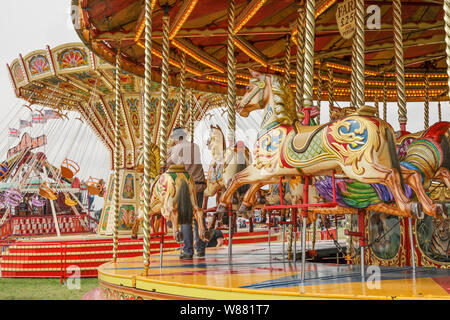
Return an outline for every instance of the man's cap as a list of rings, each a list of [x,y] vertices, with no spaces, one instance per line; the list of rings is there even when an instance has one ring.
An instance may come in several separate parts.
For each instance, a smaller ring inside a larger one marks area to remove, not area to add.
[[[186,133],[184,129],[182,127],[178,127],[174,129],[173,129],[171,137],[173,139],[179,139],[181,137],[186,137]]]

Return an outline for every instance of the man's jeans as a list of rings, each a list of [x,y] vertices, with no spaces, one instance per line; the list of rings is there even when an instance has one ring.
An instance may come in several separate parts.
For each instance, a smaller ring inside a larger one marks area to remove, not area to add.
[[[194,234],[192,230],[192,225],[188,224],[181,224],[181,231],[183,235],[184,239],[183,244],[183,254],[194,255],[193,240],[195,236],[196,248],[197,253],[205,252],[206,242],[202,241],[199,237],[198,230],[198,226],[197,222],[194,217]],[[203,196],[204,192],[197,192],[197,199],[198,205],[201,209],[203,202]],[[203,222],[205,225],[205,218]]]

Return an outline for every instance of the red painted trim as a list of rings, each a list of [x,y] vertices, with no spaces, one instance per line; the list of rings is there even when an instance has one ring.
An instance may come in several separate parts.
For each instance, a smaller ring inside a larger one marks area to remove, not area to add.
[[[48,54],[51,65],[53,72],[54,75],[56,75],[56,69],[55,64],[53,59],[53,55],[51,50],[49,46],[47,44],[46,48],[47,47]]]

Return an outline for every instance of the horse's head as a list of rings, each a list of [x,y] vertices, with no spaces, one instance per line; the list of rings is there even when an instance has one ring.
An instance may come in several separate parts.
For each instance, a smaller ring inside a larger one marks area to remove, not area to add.
[[[252,76],[247,87],[246,88],[246,92],[238,103],[236,107],[236,111],[243,117],[247,117],[251,111],[264,108],[269,101],[270,92],[269,91],[269,87],[270,75],[266,75],[250,69],[250,72]]]

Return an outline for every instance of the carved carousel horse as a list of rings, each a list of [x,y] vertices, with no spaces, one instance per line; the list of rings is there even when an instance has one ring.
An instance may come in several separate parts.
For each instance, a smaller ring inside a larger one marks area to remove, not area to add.
[[[441,180],[446,187],[450,189],[450,158],[450,122],[437,122],[428,129],[415,133],[404,133],[396,139],[397,153],[402,168],[409,169],[418,172],[424,189],[429,190],[432,180]],[[387,209],[382,203],[394,201],[394,197],[391,191],[383,185],[378,183],[372,184],[363,183],[347,178],[339,178],[336,181],[339,186],[337,193],[337,201],[341,207],[360,208],[369,208],[376,205],[378,209]],[[332,199],[332,190],[331,177],[315,177],[315,185],[322,197],[329,201]],[[356,110],[353,108],[342,108],[333,107],[333,114],[337,119],[341,118],[347,114],[346,111]],[[405,192],[408,198],[415,197],[410,187],[406,185]],[[438,215],[446,215],[446,210],[438,211]],[[445,209],[445,205],[439,208]],[[431,199],[429,204],[432,205]]]
[[[409,200],[403,190],[404,183],[408,184],[415,193],[426,214],[435,217],[438,209],[442,211],[442,204],[433,204],[422,186],[420,174],[416,171],[401,167],[395,148],[394,130],[388,123],[378,118],[362,115],[347,116],[337,121],[315,126],[303,126],[297,117],[292,90],[279,75],[266,75],[251,70],[252,78],[247,87],[247,91],[238,104],[237,109],[241,116],[247,116],[252,110],[264,108],[264,115],[254,148],[253,163],[234,177],[226,191],[221,198],[221,203],[217,211],[223,213],[237,188],[244,184],[252,184],[244,199],[243,205],[262,185],[277,183],[280,177],[286,176],[305,175],[316,176],[338,174],[362,183],[377,183],[387,186],[392,193],[396,204],[396,210],[394,214],[410,217],[419,215],[419,205]]]
[[[150,211],[148,215],[160,214],[166,219],[172,221],[173,234],[176,241],[180,243],[183,239],[183,235],[178,229],[179,224],[192,224],[193,216],[197,220],[200,238],[205,241],[209,240],[211,232],[206,230],[203,220],[203,210],[197,206],[197,201],[194,182],[192,178],[186,171],[184,165],[171,165],[167,171],[156,178],[151,185]],[[144,218],[144,206],[143,208],[144,187],[141,190],[141,205],[138,213],[138,217],[135,221],[132,230],[132,238],[136,240],[139,227]],[[154,226],[156,230],[160,227]]]
[[[211,151],[213,159],[207,173],[207,187],[204,193],[204,206],[206,205],[208,198],[213,196],[225,190],[234,176],[239,172],[246,168],[250,164],[251,160],[249,149],[244,144],[242,141],[238,141],[235,146],[226,148],[226,145],[224,135],[220,127],[211,125],[211,131],[207,146]],[[237,189],[237,191],[233,196],[232,204],[239,204],[248,188],[247,184]],[[236,228],[236,223],[237,215],[234,215],[233,224]],[[215,225],[216,216],[214,215],[213,225]]]

